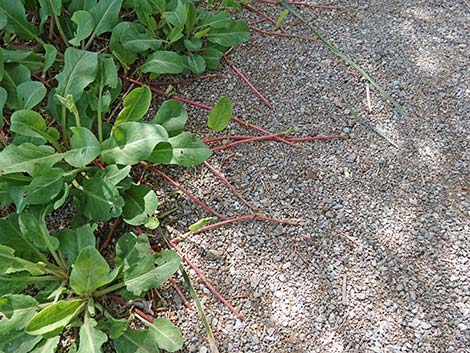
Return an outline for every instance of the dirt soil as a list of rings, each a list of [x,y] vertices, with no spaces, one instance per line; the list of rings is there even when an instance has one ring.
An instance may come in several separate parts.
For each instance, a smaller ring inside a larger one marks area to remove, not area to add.
[[[177,86],[178,95],[206,104],[213,104],[224,94],[233,101],[235,114],[274,133],[294,127],[299,129],[292,136],[343,134],[350,136],[349,140],[301,143],[294,147],[282,143],[262,141],[244,144],[215,155],[208,161],[221,171],[250,202],[274,217],[299,220],[299,226],[285,226],[259,221],[241,223],[196,235],[180,246],[212,283],[246,317],[245,321],[239,320],[204,287],[190,271],[215,333],[220,352],[240,353],[339,352],[470,352],[470,167],[470,3],[465,0],[451,1],[370,0],[338,2],[343,11],[300,9],[302,14],[328,38],[374,76],[408,111],[409,117],[404,119],[370,86],[370,103],[367,99],[367,81],[339,60],[322,43],[254,34],[252,40],[230,53],[230,59],[259,89],[273,105],[272,110],[265,106],[228,66],[224,66],[221,77]],[[191,169],[164,169],[196,195],[228,217],[251,213],[205,166]],[[186,338],[184,352],[209,352],[204,329],[196,313],[185,308],[170,288],[167,295],[176,300],[175,321],[183,330]],[[178,206],[176,230],[183,232],[196,220],[209,215],[181,195]],[[192,129],[204,137],[207,112],[191,107]],[[284,26],[286,32],[310,36],[309,29],[289,15]],[[276,18],[283,9],[279,6],[259,4],[254,0],[253,5]],[[231,123],[225,134],[257,134],[254,130]],[[347,104],[351,105],[367,125],[358,123]],[[260,17],[245,10],[241,16],[251,21]],[[153,175],[161,191],[172,189]],[[273,30],[270,23],[255,25],[265,30]],[[372,127],[389,140],[373,132]]]

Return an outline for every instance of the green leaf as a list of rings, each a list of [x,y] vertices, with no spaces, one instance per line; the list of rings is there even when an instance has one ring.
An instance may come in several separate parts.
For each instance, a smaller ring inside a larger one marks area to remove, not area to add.
[[[0,87],[0,126],[4,125],[3,124],[3,109],[7,99],[8,95],[7,91],[2,87]]]
[[[24,237],[27,239],[39,249],[43,251],[51,250],[56,250],[60,244],[56,238],[50,236],[46,225],[45,218],[50,205],[45,206],[31,206],[27,208],[19,214],[19,220],[18,218],[19,227]]]
[[[209,47],[205,49],[204,49],[202,53],[203,58],[205,59],[207,68],[210,69],[215,70],[220,68],[220,60],[223,54],[223,52],[219,50],[214,48]]]
[[[83,226],[75,229],[65,229],[61,230],[54,234],[55,238],[59,239],[60,244],[58,249],[61,254],[69,265],[73,264],[80,251],[86,247],[95,247],[95,237],[93,232],[94,228],[87,224]]]
[[[26,287],[31,284],[29,273],[22,271],[24,272],[19,272],[3,276],[0,275],[0,295],[19,294],[23,293]],[[0,340],[0,350],[1,348],[1,338]]]
[[[189,230],[193,232],[197,231],[206,225],[210,223],[216,219],[217,218],[211,217],[207,217],[201,219],[189,226]]]
[[[200,39],[196,38],[192,38],[189,40],[185,39],[184,42],[184,47],[190,51],[197,51],[201,49],[202,47],[202,42]]]
[[[7,24],[8,20],[6,15],[4,14],[6,13],[0,12],[0,30],[3,30],[4,28]],[[1,74],[0,76],[0,81],[1,79]]]
[[[84,90],[89,84],[95,80],[98,67],[98,62],[97,53],[89,52],[69,47],[66,50],[64,56],[64,68],[62,72],[56,76],[56,78],[58,85],[56,93],[63,97],[65,97],[70,94],[76,103],[82,95]]]
[[[185,125],[188,118],[188,115],[182,103],[176,100],[171,99],[164,102],[163,103],[158,110],[154,118],[149,122],[154,124],[158,124],[164,127],[168,133],[170,137],[180,134],[183,130]]]
[[[130,267],[129,270],[124,272],[124,280],[127,290],[137,295],[152,288],[157,288],[164,284],[168,279],[172,275],[178,270],[181,259],[178,254],[170,250],[164,250],[155,255],[155,263],[157,267],[151,270],[144,269],[144,265],[138,263]]]
[[[95,327],[97,324],[95,320],[91,318],[87,315],[85,315],[84,322],[80,330],[79,336],[80,338],[79,348],[77,353],[101,353],[101,346],[108,340],[107,335]]]
[[[178,1],[177,4],[175,11],[169,12],[164,12],[163,16],[169,23],[176,27],[178,27],[183,28],[186,23],[187,18],[187,14],[186,7],[183,3],[182,1]]]
[[[56,336],[48,339],[42,344],[34,348],[34,350],[30,352],[32,353],[55,353],[61,338],[60,336]]]
[[[224,96],[219,100],[211,111],[208,118],[208,126],[212,129],[216,131],[221,131],[225,129],[230,120],[232,116],[232,105],[228,97]]]
[[[23,109],[32,109],[42,101],[45,96],[47,92],[46,88],[41,82],[33,81],[24,82],[17,86],[18,102],[18,108]]]
[[[127,329],[120,337],[113,341],[114,346],[117,352],[118,353],[159,353],[158,345],[157,337],[153,331],[147,330],[141,330]]]
[[[152,324],[149,323],[138,316],[148,327],[148,328],[155,336],[159,348],[163,349],[169,352],[174,352],[182,348],[184,342],[183,337],[180,330],[173,324],[168,319],[162,318],[156,318]]]
[[[208,12],[202,22],[202,26],[208,26],[217,29],[223,28],[229,23],[231,18],[229,13],[225,12],[226,11],[222,11],[216,14],[215,14]]]
[[[124,279],[129,274],[133,272],[131,268],[136,267],[140,271],[139,274],[152,270],[154,267],[154,258],[150,250],[150,244],[147,235],[136,236],[134,233],[128,233],[120,237],[116,245],[116,254],[115,263],[123,266]]]
[[[162,164],[170,164],[172,160],[173,156],[173,148],[170,142],[160,142],[155,148],[147,159],[150,163],[151,162]]]
[[[0,316],[1,320],[0,331],[0,336],[6,334],[10,331],[22,330],[35,314],[38,302],[32,297],[27,295],[20,294],[18,295],[7,295],[0,298]]]
[[[39,113],[29,110],[19,110],[14,113],[11,117],[11,131],[19,135],[38,139],[41,141],[47,140],[53,142],[57,142],[57,138],[49,133],[47,126],[45,121]]]
[[[58,16],[61,14],[62,6],[62,0],[39,0],[40,7],[39,12],[41,20],[40,26],[42,27],[46,21],[47,21],[48,17],[53,15]]]
[[[113,128],[112,136],[107,140],[102,143],[101,150],[101,156],[104,162],[109,163],[113,163],[127,165],[132,165],[144,160],[149,157],[156,145],[160,142],[167,141],[168,136],[166,131],[162,126],[137,122],[125,122]]]
[[[61,192],[64,185],[63,175],[64,171],[59,168],[52,168],[54,169],[49,169],[47,173],[33,177],[31,183],[25,186],[17,188],[19,190],[12,190],[12,197],[14,200],[17,207],[17,212],[22,212],[27,205],[40,205],[48,203],[54,199]]]
[[[146,61],[140,68],[141,71],[145,73],[149,72],[157,74],[174,74],[181,73],[184,68],[183,62],[181,56],[174,52],[168,51],[156,51],[148,57]]]
[[[158,205],[157,197],[154,191],[144,185],[133,185],[122,194],[125,202],[123,209],[122,216],[125,222],[131,225],[137,225],[146,224],[148,217],[153,215]]]
[[[71,0],[70,3],[69,8],[69,12],[72,13],[78,10],[84,10],[88,11],[92,8],[97,5],[97,0]]]
[[[116,186],[106,179],[95,177],[84,181],[82,191],[75,193],[75,204],[77,208],[84,216],[93,221],[107,221],[112,217],[116,217],[121,214],[124,203],[123,198],[120,196]]]
[[[26,18],[25,10],[22,1],[0,0],[0,13],[3,13],[7,19],[7,23],[4,29],[8,32],[13,33],[22,38],[26,40],[30,40],[38,38],[38,31]]]
[[[6,105],[14,110],[17,106],[18,102],[17,92],[16,87],[21,83],[30,80],[31,73],[29,69],[25,65],[19,64],[5,64],[4,76],[1,83],[2,87],[6,90],[7,94]]]
[[[110,164],[112,165],[108,165],[105,169],[99,171],[96,176],[99,177],[104,178],[110,182],[114,185],[116,185],[121,181],[128,176],[131,169],[131,167],[127,166],[120,168],[116,165],[114,164]]]
[[[22,258],[35,262],[37,262],[41,257],[41,255],[38,256],[38,251],[34,244],[24,237],[20,230],[18,222],[18,215],[13,213],[5,217],[0,219],[0,228],[2,231],[1,244],[9,247],[15,250],[15,255]],[[44,258],[46,256],[42,256]]]
[[[124,108],[119,114],[114,125],[115,126],[124,122],[133,121],[139,121],[144,117],[148,110],[150,106],[152,95],[150,88],[146,85],[133,89],[124,99]]]
[[[233,46],[241,43],[250,39],[250,32],[247,24],[243,21],[235,21],[230,23],[223,28],[219,28],[211,30],[207,35],[208,41],[214,43],[227,47]]]
[[[82,249],[78,255],[73,266],[70,276],[70,287],[79,295],[85,295],[89,296],[96,289],[107,284],[113,280],[115,276],[115,272],[110,272],[110,268],[106,261],[95,247],[89,246]]]
[[[95,19],[91,13],[83,10],[78,11],[74,12],[70,20],[75,23],[77,27],[74,38],[68,41],[73,45],[78,46],[82,43],[80,42],[90,36],[93,31],[95,27]]]
[[[81,312],[85,305],[84,300],[72,300],[70,301],[60,301],[47,307],[35,315],[26,327],[26,332],[32,335],[40,335],[52,337],[60,333],[65,326],[69,323]]]
[[[123,0],[100,0],[97,5],[92,8],[89,12],[93,15],[95,20],[96,26],[93,32],[94,35],[99,35],[106,32],[111,32],[119,20],[119,13],[121,9]]]
[[[39,70],[42,65],[42,56],[35,52],[27,50],[11,50],[1,49],[2,53],[3,51],[4,60],[3,60],[5,64],[11,63],[15,63],[22,64],[26,67],[33,72]]]
[[[43,339],[39,336],[32,336],[20,330],[20,331],[13,332],[7,335],[0,336],[0,352],[5,353],[26,353],[30,352],[37,343]]]
[[[22,172],[31,173],[35,168],[42,167],[52,167],[63,158],[63,154],[57,153],[55,151],[52,147],[46,146],[37,146],[30,143],[24,143],[18,146],[11,144],[7,146],[4,150],[0,152],[0,175]]]
[[[200,55],[190,55],[185,57],[186,59],[186,63],[188,67],[193,73],[198,75],[204,72],[206,68],[206,63],[204,58]]]
[[[54,63],[56,59],[57,55],[57,50],[53,45],[47,44],[43,46],[45,50],[44,58],[44,62],[43,73],[47,71]]]
[[[156,38],[143,26],[137,23],[128,22],[123,22],[117,26],[122,26],[122,30],[116,33],[120,33],[119,41],[123,49],[135,53],[141,53],[146,51],[150,49],[155,50],[160,49],[162,41]],[[113,34],[115,31],[113,28]]]
[[[281,13],[276,22],[275,28],[276,30],[281,27],[284,22],[285,19],[289,12],[289,10],[288,9],[284,9]]]
[[[71,139],[71,145],[72,149],[66,153],[64,158],[66,162],[75,167],[79,168],[83,168],[92,161],[99,155],[100,151],[100,144],[94,134],[89,130],[85,128],[81,127],[71,127],[70,130],[72,131],[73,135]]]
[[[174,43],[178,41],[182,38],[184,37],[183,30],[183,28],[181,27],[174,27],[170,32],[167,37],[167,39],[170,43]]]
[[[14,249],[8,247],[0,244],[0,274],[8,274],[23,271],[29,272],[33,276],[37,275],[41,275],[45,273],[45,264],[37,264],[21,258],[14,256]]]
[[[188,132],[184,132],[168,140],[171,144],[173,148],[173,157],[170,164],[175,164],[183,166],[191,166],[199,164],[203,162],[211,156],[211,151],[201,140],[192,134]]]

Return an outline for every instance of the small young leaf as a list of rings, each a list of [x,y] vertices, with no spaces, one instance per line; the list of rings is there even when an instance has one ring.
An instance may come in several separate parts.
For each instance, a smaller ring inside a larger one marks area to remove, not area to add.
[[[18,109],[32,109],[42,101],[45,96],[47,92],[46,88],[41,82],[33,81],[24,82],[17,86],[18,104]]]
[[[115,276],[115,272],[110,272],[110,268],[106,261],[102,256],[97,249],[92,246],[89,246],[82,249],[78,255],[73,266],[70,276],[70,287],[79,295],[89,295],[98,288],[107,284],[113,280]]]
[[[70,20],[75,23],[77,27],[77,29],[75,33],[75,37],[68,42],[75,46],[79,46],[82,40],[83,40],[90,36],[93,31],[95,27],[95,19],[92,14],[87,11],[81,10],[74,12]]]
[[[138,121],[142,119],[147,112],[150,106],[152,95],[150,89],[147,85],[137,88],[133,89],[124,99],[124,108],[119,114],[114,125],[115,126],[124,122],[134,121]]]
[[[279,17],[276,22],[275,29],[279,29],[282,25],[283,24],[285,19],[289,12],[289,10],[288,9],[284,9],[281,13]]]
[[[69,301],[60,301],[47,307],[35,315],[31,320],[26,327],[26,332],[32,335],[54,336],[60,333],[65,326],[74,318],[78,315],[85,306],[85,302],[82,300],[73,300]]]
[[[86,128],[80,127],[70,127],[73,134],[71,141],[71,145],[72,149],[65,153],[65,161],[74,167],[80,168],[84,168],[87,164],[94,160],[100,153],[100,146],[99,142],[92,132]]]
[[[106,334],[96,328],[97,324],[95,320],[91,318],[86,314],[84,319],[84,323],[80,329],[79,337],[80,337],[79,349],[78,349],[77,353],[97,353],[101,352],[101,347],[108,339]]]
[[[123,209],[122,216],[125,222],[131,225],[138,225],[145,224],[149,216],[153,216],[158,204],[156,195],[154,191],[144,185],[133,185],[122,194],[125,202]]]
[[[250,32],[247,24],[243,21],[235,21],[230,23],[223,28],[219,28],[211,30],[208,34],[207,37],[210,42],[218,44],[222,46],[228,47],[236,45],[241,43],[250,39]]]
[[[163,103],[158,110],[154,118],[149,122],[154,124],[158,124],[164,127],[168,133],[169,136],[172,137],[177,135],[183,132],[184,127],[188,118],[188,115],[182,103],[175,100],[171,99],[164,102]]]
[[[198,138],[192,134],[188,132],[184,132],[168,140],[171,144],[173,148],[173,157],[170,163],[179,165],[184,166],[191,166],[199,164],[209,158],[212,153],[210,149]]]
[[[141,71],[145,73],[149,72],[157,74],[174,74],[181,73],[184,68],[183,62],[181,56],[174,52],[168,51],[157,51],[148,57],[146,61],[140,68]]]
[[[206,225],[210,223],[217,218],[211,217],[206,217],[208,218],[203,218],[201,219],[189,226],[189,230],[193,232],[197,231]]]
[[[47,44],[43,46],[45,50],[44,58],[44,62],[43,73],[47,71],[54,63],[56,59],[57,55],[57,50],[53,45]]]
[[[211,111],[208,118],[208,126],[212,129],[216,131],[221,131],[225,129],[232,116],[232,105],[228,97],[224,96],[219,100]]]

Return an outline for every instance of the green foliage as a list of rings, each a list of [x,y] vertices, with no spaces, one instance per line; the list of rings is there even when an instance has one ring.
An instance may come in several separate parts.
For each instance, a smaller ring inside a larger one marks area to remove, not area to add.
[[[162,286],[180,267],[180,257],[174,251],[164,250],[156,254],[151,251],[148,235],[123,234],[115,244],[115,261],[107,261],[98,248],[94,230],[109,228],[108,222],[122,220],[129,226],[159,227],[155,214],[158,204],[156,193],[147,186],[135,183],[131,176],[131,166],[148,163],[194,166],[208,159],[212,151],[197,137],[184,129],[189,116],[181,103],[170,99],[163,103],[153,117],[147,118],[153,94],[148,86],[137,87],[124,94],[122,76],[132,72],[150,73],[152,77],[163,74],[199,74],[208,69],[218,69],[222,55],[229,47],[249,39],[249,29],[242,21],[232,21],[230,14],[219,5],[220,12],[214,13],[189,0],[36,0],[20,1],[0,0],[0,37],[3,41],[0,53],[0,128],[6,120],[12,142],[0,144],[0,205],[15,210],[0,221],[0,352],[54,352],[58,347],[62,331],[79,326],[77,352],[100,352],[104,343],[111,337],[118,352],[176,351],[182,348],[183,340],[180,332],[169,320],[158,318],[152,323],[144,321],[146,329],[138,330],[129,327],[128,323],[132,318],[144,319],[130,311],[128,319],[116,320],[108,311],[103,296],[120,289],[125,297],[145,296],[148,290]],[[211,113],[208,125],[219,132],[225,127],[231,114],[231,103],[224,96]],[[73,218],[64,220],[68,227],[51,233],[45,221],[66,207],[72,206]]]

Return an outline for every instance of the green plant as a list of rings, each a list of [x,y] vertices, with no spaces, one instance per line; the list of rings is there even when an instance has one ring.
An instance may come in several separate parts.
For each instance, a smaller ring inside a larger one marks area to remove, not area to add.
[[[249,33],[245,23],[231,20],[227,12],[212,13],[188,0],[37,0],[12,1],[0,0],[0,37],[4,44],[0,51],[0,122],[6,122],[0,141],[0,205],[11,212],[0,221],[0,352],[53,352],[64,329],[80,327],[79,353],[98,351],[109,335],[118,352],[128,352],[136,342],[170,351],[178,350],[182,343],[180,332],[168,321],[159,318],[145,330],[135,330],[128,327],[129,320],[142,318],[137,312],[124,320],[115,320],[100,301],[104,295],[119,289],[127,299],[145,295],[147,290],[161,286],[178,268],[180,260],[174,252],[165,251],[152,255],[147,236],[123,235],[116,244],[113,270],[96,248],[93,230],[105,227],[107,222],[118,217],[131,226],[159,227],[155,213],[158,203],[155,191],[135,181],[130,177],[132,166],[146,163],[190,166],[202,163],[211,155],[210,149],[196,136],[184,130],[188,115],[181,103],[171,99],[164,102],[153,117],[145,121],[152,99],[150,88],[145,85],[122,94],[122,78],[130,69],[156,75],[170,73],[199,73],[208,68],[217,68],[223,52],[230,46],[248,39]],[[231,103],[223,97],[211,115],[209,125],[218,131],[225,127],[231,114]],[[47,225],[49,216],[58,217],[65,207],[73,208],[73,219],[65,221],[67,228],[51,235]]]
[[[95,247],[95,239],[92,226],[87,225],[71,230],[65,229],[39,239],[31,234],[25,235],[22,231],[23,222],[15,214],[0,221],[4,232],[0,249],[1,288],[0,309],[1,322],[0,329],[0,351],[5,352],[53,352],[59,343],[60,335],[65,327],[80,327],[78,352],[97,352],[110,337],[117,352],[135,352],[138,348],[158,351],[157,347],[172,352],[181,348],[183,341],[180,331],[168,320],[160,317],[151,323],[136,312],[123,319],[115,319],[100,299],[106,294],[121,289],[126,297],[137,298],[151,288],[158,288],[179,268],[180,258],[174,251],[164,250],[154,255],[151,251],[148,239],[145,234],[139,236],[129,233],[122,236],[116,244],[115,266],[113,270]],[[148,329],[140,330],[130,328],[129,323],[136,319],[142,322]],[[38,291],[34,296],[19,293],[34,283]],[[57,259],[49,260],[48,253],[56,254]]]

